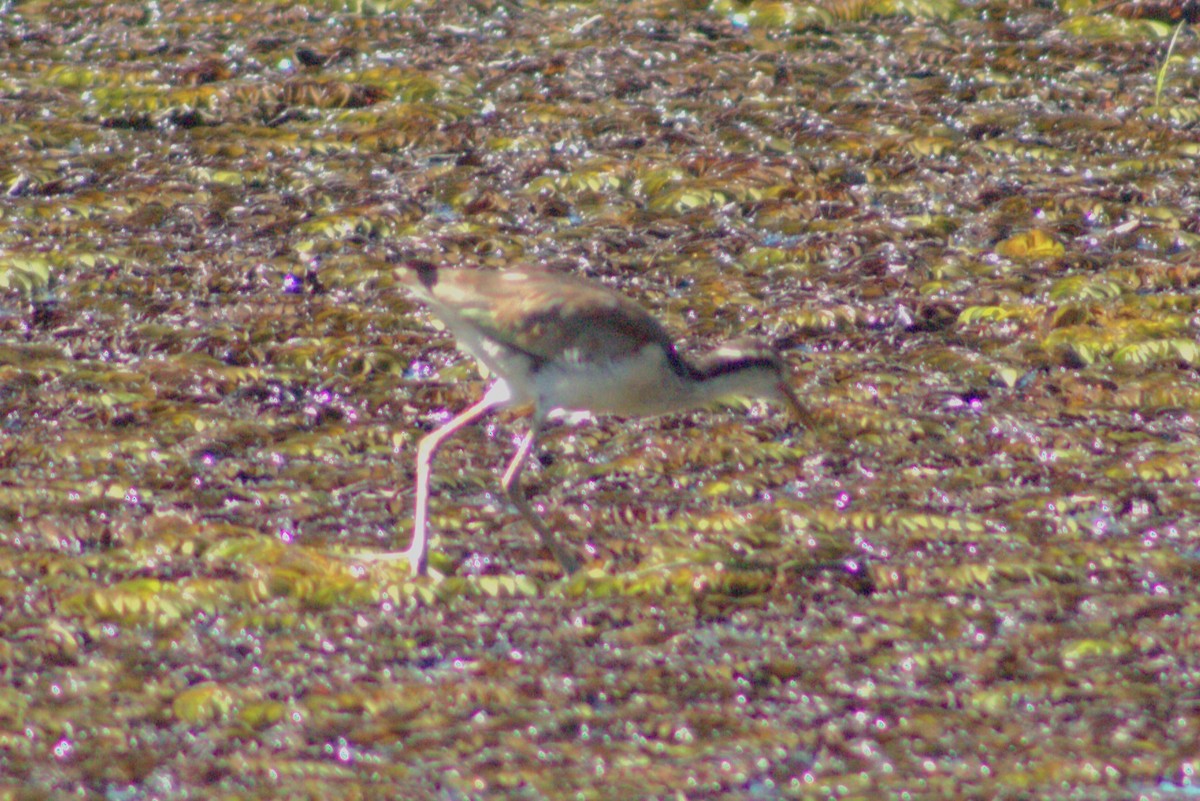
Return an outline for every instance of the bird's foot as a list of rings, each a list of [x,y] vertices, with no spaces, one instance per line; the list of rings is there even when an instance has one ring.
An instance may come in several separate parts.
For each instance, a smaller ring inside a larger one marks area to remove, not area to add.
[[[410,565],[411,574],[415,578],[429,574],[427,560],[423,554],[419,555],[406,551],[396,551],[394,552],[356,552],[345,555],[346,559],[357,564],[367,565],[371,564],[392,563],[403,561]]]

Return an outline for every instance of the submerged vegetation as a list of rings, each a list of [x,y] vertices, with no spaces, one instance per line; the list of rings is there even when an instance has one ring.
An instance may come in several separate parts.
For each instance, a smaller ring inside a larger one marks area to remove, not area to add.
[[[659,0],[625,3],[376,0],[249,4],[179,0],[148,4],[0,1],[0,650],[0,799],[99,798],[409,798],[1114,798],[1194,796],[1200,764],[1200,471],[1198,459],[1200,289],[1196,37],[1185,31],[1163,57],[1184,5],[841,0],[825,3]],[[439,455],[432,523],[438,580],[411,582],[404,565],[357,567],[345,554],[406,544],[415,441],[481,390],[478,374],[392,281],[390,262],[406,256],[492,268],[523,261],[590,275],[640,300],[696,350],[743,331],[782,342],[816,423],[800,431],[755,404],[647,421],[552,429],[526,475],[551,524],[592,561],[567,581],[499,493],[497,472],[524,426],[512,413],[465,432]]]

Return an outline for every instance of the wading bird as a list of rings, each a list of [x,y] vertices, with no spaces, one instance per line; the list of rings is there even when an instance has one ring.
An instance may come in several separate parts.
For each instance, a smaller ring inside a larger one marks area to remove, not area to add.
[[[409,549],[378,558],[407,558],[414,575],[423,575],[427,568],[429,498],[432,460],[441,443],[457,431],[504,406],[533,404],[531,424],[501,479],[507,496],[569,575],[580,564],[532,509],[520,486],[521,472],[547,421],[607,414],[630,417],[652,416],[700,407],[727,396],[758,397],[783,404],[797,420],[805,419],[805,411],[788,385],[785,363],[776,350],[756,340],[734,340],[695,361],[679,355],[670,336],[657,320],[635,302],[594,282],[534,268],[517,268],[500,271],[441,268],[427,262],[409,262],[395,276],[451,330],[460,345],[495,377],[481,399],[420,440],[416,462],[416,494],[413,536]]]

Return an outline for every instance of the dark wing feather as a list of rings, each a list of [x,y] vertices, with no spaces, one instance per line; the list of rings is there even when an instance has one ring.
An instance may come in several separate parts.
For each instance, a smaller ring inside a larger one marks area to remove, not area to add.
[[[459,269],[420,269],[406,281],[418,295],[430,298],[477,327],[485,337],[530,356],[536,363],[565,358],[587,359],[620,358],[633,355],[648,344],[658,343],[672,351],[672,338],[658,322],[635,302],[586,279],[534,269],[525,268],[495,272]]]

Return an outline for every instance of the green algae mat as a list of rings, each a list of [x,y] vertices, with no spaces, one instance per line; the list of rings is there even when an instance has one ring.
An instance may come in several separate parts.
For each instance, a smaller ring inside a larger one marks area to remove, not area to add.
[[[0,1],[0,800],[81,799],[1182,799],[1200,795],[1200,442],[1199,61],[1191,4],[895,0],[542,3],[517,0],[107,3]],[[694,352],[746,333],[779,343],[813,419],[801,428],[751,402],[648,421],[607,420],[549,430],[525,476],[544,518],[588,563],[567,580],[499,492],[499,472],[526,428],[520,413],[505,413],[452,439],[435,466],[433,579],[411,580],[403,563],[359,563],[353,555],[405,547],[410,532],[415,443],[482,392],[483,378],[392,278],[406,258],[491,269],[518,262],[591,277],[643,303]]]

